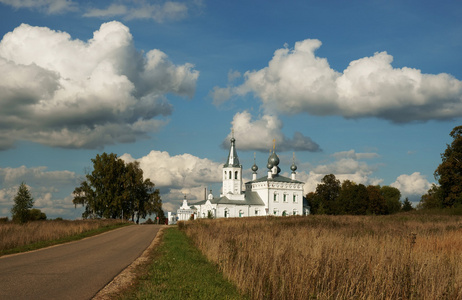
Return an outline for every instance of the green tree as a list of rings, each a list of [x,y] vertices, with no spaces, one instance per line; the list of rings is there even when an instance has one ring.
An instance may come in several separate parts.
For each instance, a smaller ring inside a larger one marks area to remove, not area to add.
[[[80,187],[74,189],[74,197],[73,204],[81,204],[85,206],[85,211],[81,217],[88,218],[102,217],[109,218],[121,218],[122,214],[122,206],[124,187],[125,164],[123,160],[119,159],[116,154],[110,154],[104,153],[101,155],[97,154],[96,158],[91,160],[93,163],[93,171],[86,175],[86,181],[82,182]]]
[[[442,207],[453,207],[459,204],[462,204],[462,126],[457,126],[451,131],[450,135],[453,139],[452,143],[448,145],[444,153],[441,154],[442,161],[435,171],[434,176],[439,181],[442,203]]]
[[[396,213],[400,211],[402,205],[400,201],[401,197],[401,193],[400,192],[397,188],[389,186],[382,186],[380,189],[381,195],[385,198],[386,204],[387,213],[390,214]]]
[[[369,202],[368,203],[368,208],[367,213],[372,214],[378,215],[382,215],[386,213],[387,211],[385,198],[383,196],[380,191],[380,187],[376,186],[369,185],[367,188]]]
[[[91,160],[93,163],[93,171],[86,175],[86,180],[82,182],[80,186],[75,189],[73,203],[76,205],[80,204],[86,207],[82,217],[87,218],[98,217],[131,219],[138,223],[140,219],[154,213],[163,217],[162,204],[160,197],[159,190],[154,188],[154,184],[148,179],[143,180],[143,172],[138,162],[126,163],[114,154],[108,154],[104,153]]]
[[[145,218],[147,215],[156,214],[156,217],[159,217],[159,221],[163,221],[165,217],[162,208],[162,203],[159,190],[155,189],[155,185],[148,179],[143,180],[143,171],[139,166],[139,162],[131,162],[126,165],[125,185],[124,192],[124,206],[127,212],[131,217],[134,222],[139,223],[140,218]]]
[[[428,190],[426,194],[422,195],[420,202],[418,206],[418,209],[426,209],[443,208],[443,198],[442,191],[440,187],[432,183],[432,187]]]
[[[357,184],[349,180],[345,180],[342,184],[341,189],[338,200],[338,205],[340,213],[345,214],[360,215],[364,215],[366,212],[368,203],[368,195],[366,187],[362,184]]]
[[[26,223],[29,219],[29,212],[33,205],[34,201],[26,184],[23,181],[19,187],[16,195],[14,199],[14,204],[11,210],[12,214],[12,219],[16,222],[21,224]]]
[[[317,185],[316,192],[316,196],[319,197],[319,207],[322,206],[326,214],[336,214],[340,213],[337,201],[340,193],[341,188],[340,181],[336,179],[335,175],[329,174],[322,179],[322,183]]]
[[[318,212],[320,204],[319,197],[317,197],[316,193],[312,192],[310,192],[305,196],[310,210],[310,214],[318,214]]]
[[[402,207],[402,211],[406,212],[409,211],[414,210],[414,209],[411,203],[407,197],[406,197],[404,201],[403,202]]]
[[[29,211],[29,220],[31,221],[46,220],[47,218],[46,214],[39,209],[33,208]]]

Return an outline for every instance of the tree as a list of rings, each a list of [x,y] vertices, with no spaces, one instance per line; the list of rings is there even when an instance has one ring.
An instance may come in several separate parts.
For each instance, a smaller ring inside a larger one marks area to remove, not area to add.
[[[101,155],[97,154],[96,158],[91,160],[93,163],[93,171],[86,175],[86,181],[82,182],[80,187],[74,189],[74,197],[73,204],[81,204],[85,206],[85,211],[82,216],[85,218],[103,217],[108,218],[120,218],[122,214],[122,207],[121,207],[124,182],[125,164],[123,160],[119,159],[116,154],[110,154],[104,153]]]
[[[451,131],[450,135],[453,139],[452,143],[448,145],[444,153],[441,154],[442,161],[435,171],[434,176],[439,181],[442,203],[442,207],[453,207],[459,204],[462,204],[462,126],[457,126]]]
[[[80,186],[75,189],[73,203],[85,206],[85,210],[81,217],[88,218],[98,217],[131,219],[138,223],[140,218],[144,218],[148,215],[155,213],[159,216],[164,217],[162,209],[162,203],[160,197],[159,190],[154,188],[155,185],[148,179],[143,180],[143,172],[138,162],[132,162],[127,164],[113,153],[109,154],[104,153],[91,160],[93,163],[93,171],[86,175],[86,180],[82,182]]]
[[[322,183],[317,185],[316,194],[319,198],[319,206],[323,208],[326,214],[339,214],[339,209],[337,201],[340,193],[341,186],[340,181],[336,179],[335,175],[329,174],[322,179]]]
[[[443,198],[442,191],[440,187],[434,184],[432,184],[432,186],[425,195],[422,195],[420,202],[418,206],[419,209],[426,209],[443,208]]]
[[[385,199],[387,211],[388,214],[398,213],[401,209],[401,205],[402,205],[400,201],[401,195],[400,191],[397,188],[389,186],[384,186],[380,188],[380,191],[382,195]]]
[[[368,198],[369,202],[368,203],[368,208],[367,213],[371,214],[380,215],[385,214],[386,212],[386,202],[380,191],[380,187],[376,186],[369,185],[367,188]]]
[[[366,187],[362,184],[357,184],[349,180],[345,180],[342,184],[341,189],[338,200],[338,204],[340,212],[344,214],[360,215],[364,215],[366,213],[368,196]]]
[[[306,197],[307,203],[310,209],[310,213],[313,214],[318,214],[318,212],[320,204],[319,197],[317,197],[316,193],[312,192],[310,192],[304,197]]]
[[[414,210],[414,209],[411,203],[407,197],[406,197],[403,203],[402,207],[402,211],[406,212],[409,211]]]
[[[12,214],[12,219],[16,222],[21,224],[26,223],[29,219],[29,212],[33,205],[34,201],[32,197],[26,184],[23,181],[19,187],[16,195],[14,199],[14,204],[11,210]]]
[[[39,209],[33,208],[29,211],[29,220],[31,221],[46,220],[47,218],[46,214]]]

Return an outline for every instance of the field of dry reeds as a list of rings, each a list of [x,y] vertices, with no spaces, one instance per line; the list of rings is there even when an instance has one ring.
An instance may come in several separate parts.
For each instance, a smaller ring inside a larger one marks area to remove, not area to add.
[[[252,299],[462,299],[462,218],[457,216],[393,215],[389,216],[325,216],[250,218],[189,221],[179,225],[209,260],[217,264],[228,279],[235,283],[242,292],[249,294]]]
[[[31,222],[21,225],[10,222],[8,223],[0,223],[0,254],[6,250],[46,241],[54,241],[69,237],[78,235],[87,232],[109,226],[115,225],[122,222],[120,220],[79,220],[73,221],[65,220],[39,221]]]

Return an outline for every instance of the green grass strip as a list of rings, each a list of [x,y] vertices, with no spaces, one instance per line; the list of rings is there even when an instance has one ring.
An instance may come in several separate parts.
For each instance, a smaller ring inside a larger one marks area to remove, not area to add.
[[[0,256],[19,253],[24,252],[36,250],[47,247],[74,241],[93,236],[112,230],[125,226],[132,225],[131,223],[117,223],[117,224],[105,226],[83,232],[79,234],[67,236],[59,239],[53,240],[40,241],[38,242],[14,248],[4,250],[0,251]]]
[[[248,299],[240,295],[237,289],[233,284],[226,280],[216,266],[209,262],[193,244],[187,236],[176,227],[170,227],[164,231],[163,242],[155,249],[153,254],[154,258],[146,275],[141,277],[135,289],[126,292],[120,299]]]

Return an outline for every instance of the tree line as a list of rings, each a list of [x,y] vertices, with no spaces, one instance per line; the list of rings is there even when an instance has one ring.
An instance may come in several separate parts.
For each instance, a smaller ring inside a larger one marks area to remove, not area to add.
[[[400,191],[396,188],[389,186],[380,186],[357,184],[347,179],[341,183],[333,174],[329,174],[322,179],[321,183],[317,185],[315,192],[311,192],[306,195],[311,214],[323,214],[340,215],[344,214],[355,215],[361,215],[372,214],[379,215],[392,214],[401,211],[408,211],[414,209],[407,197],[403,202],[400,201],[401,195]]]
[[[441,155],[442,161],[433,174],[439,185],[433,184],[431,188],[422,196],[419,204],[419,208],[427,209],[442,208],[456,208],[462,206],[462,126],[455,126],[449,135],[453,138],[452,144],[447,144],[446,150]]]
[[[161,222],[165,218],[162,208],[162,203],[159,191],[151,181],[143,178],[143,172],[139,165],[139,162],[134,162],[126,163],[115,154],[102,153],[91,160],[93,164],[93,171],[86,175],[86,179],[73,192],[74,197],[73,202],[75,206],[82,205],[86,208],[82,215],[83,218],[109,218],[130,219],[138,224],[141,217],[145,219],[148,215],[155,214]]]

